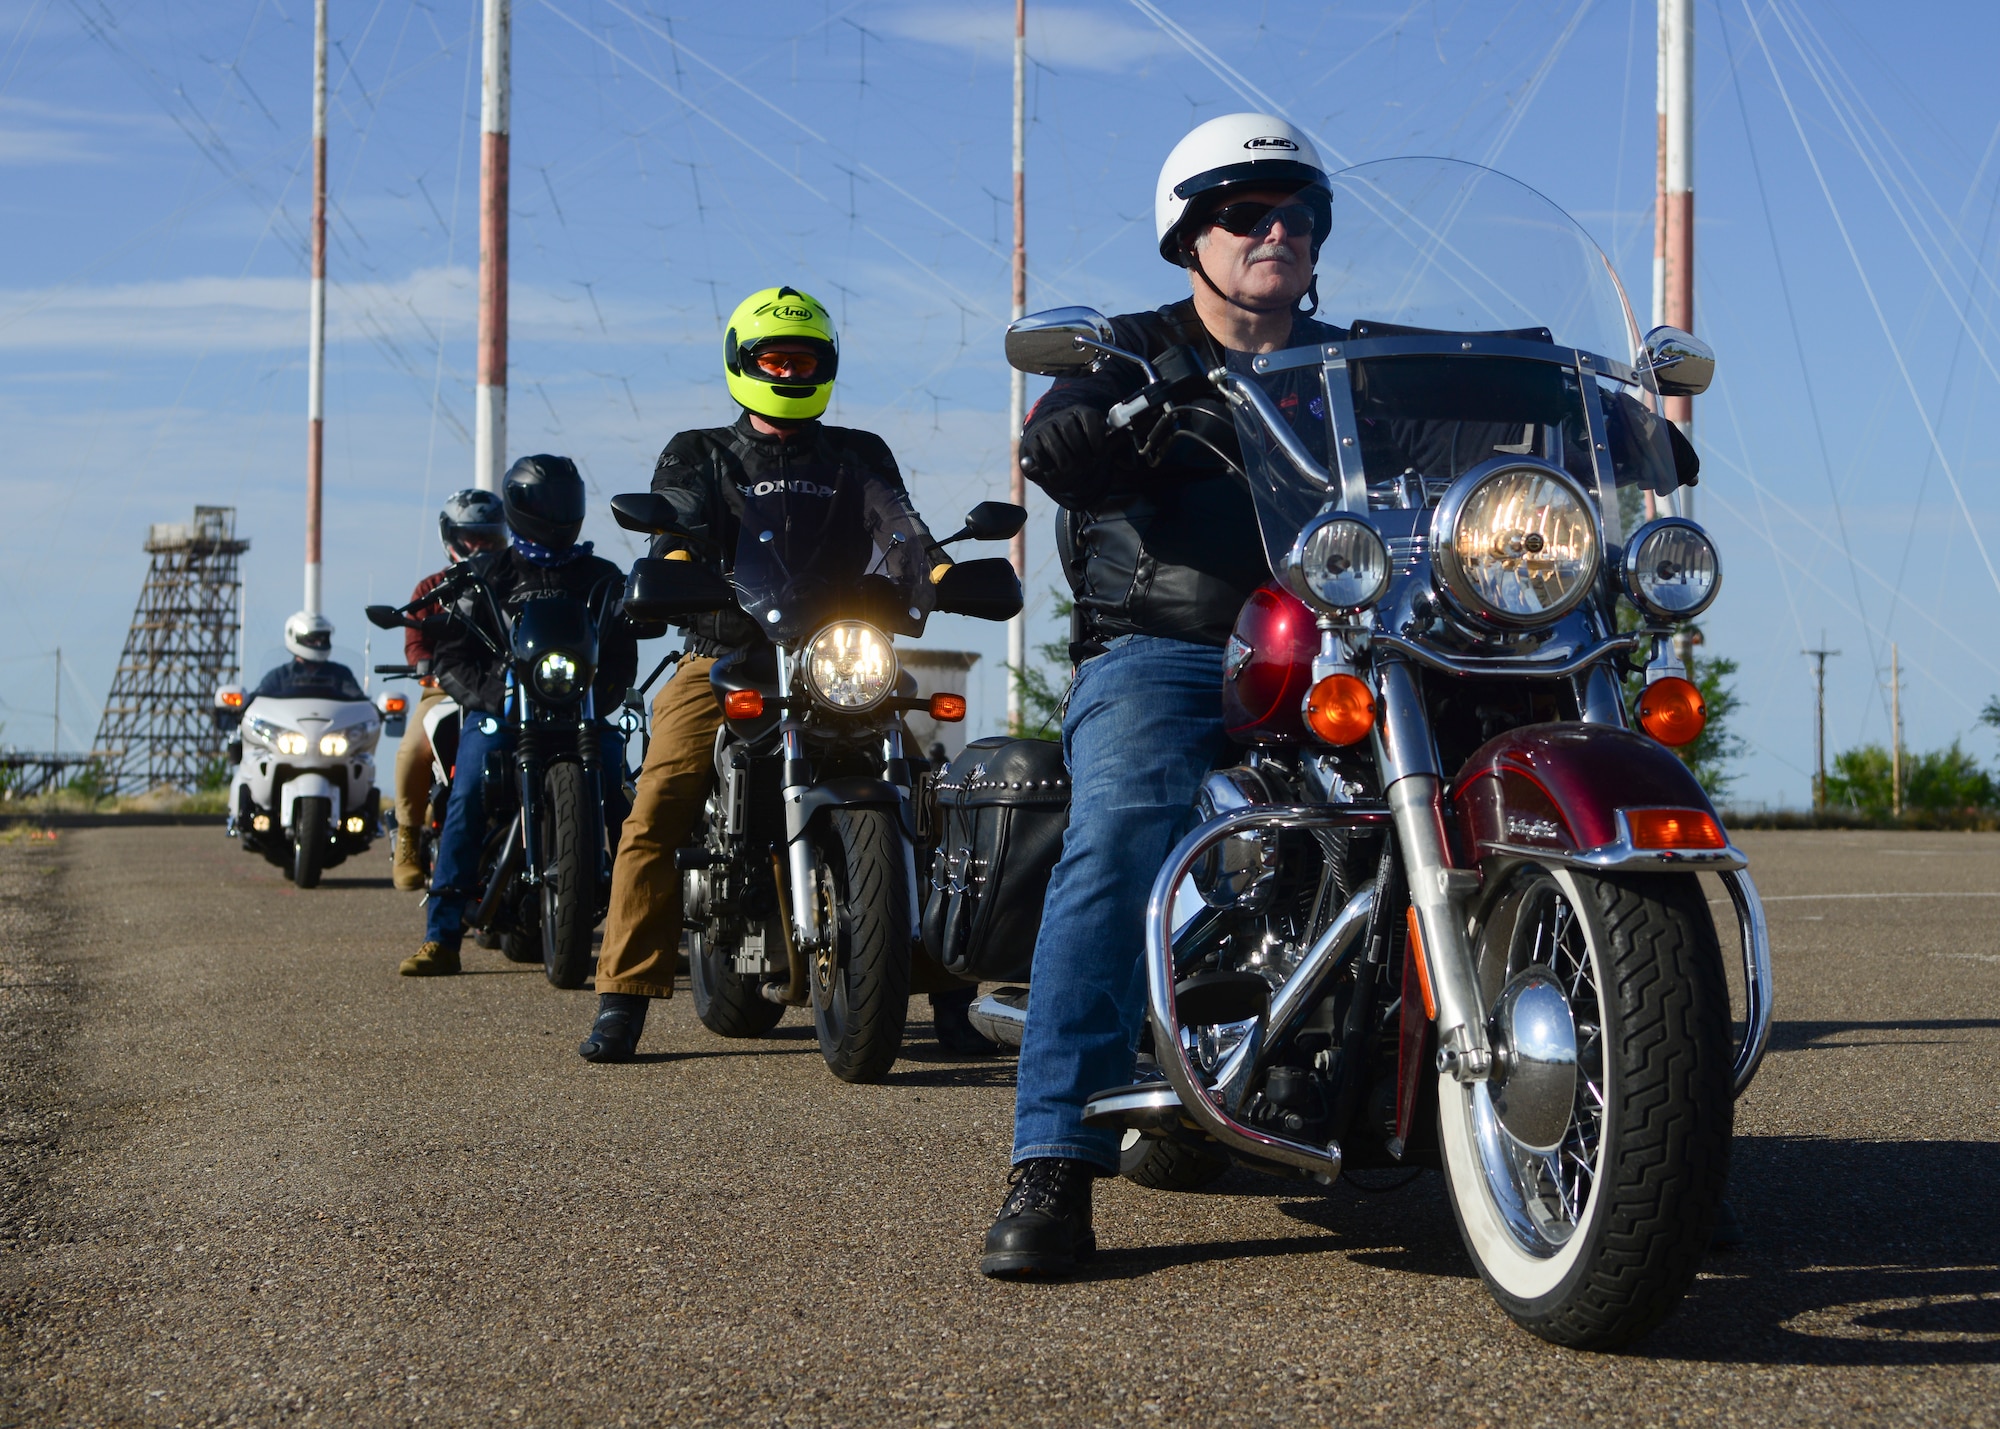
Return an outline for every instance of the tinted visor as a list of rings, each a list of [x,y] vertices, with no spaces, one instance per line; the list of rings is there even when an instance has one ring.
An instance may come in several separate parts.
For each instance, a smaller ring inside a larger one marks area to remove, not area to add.
[[[742,375],[777,384],[817,386],[833,381],[837,366],[837,352],[832,344],[819,339],[785,336],[764,339],[744,346],[739,353]]]

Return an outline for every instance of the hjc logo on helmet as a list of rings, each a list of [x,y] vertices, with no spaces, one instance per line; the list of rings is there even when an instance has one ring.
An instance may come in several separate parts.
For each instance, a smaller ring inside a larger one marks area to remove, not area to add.
[[[1299,147],[1293,140],[1280,136],[1265,136],[1248,139],[1242,147],[1251,150],[1274,150],[1297,151]]]

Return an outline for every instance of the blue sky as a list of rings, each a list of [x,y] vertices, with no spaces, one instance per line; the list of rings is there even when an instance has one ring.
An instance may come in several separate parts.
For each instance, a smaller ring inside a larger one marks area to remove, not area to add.
[[[1907,742],[1995,753],[1976,711],[2000,686],[2000,526],[1993,501],[2000,334],[1993,324],[2000,12],[1974,5],[1864,6],[1853,0],[1706,0],[1698,6],[1697,329],[1718,348],[1721,376],[1696,413],[1706,472],[1698,510],[1723,547],[1727,587],[1707,622],[1711,649],[1742,662],[1743,801],[1801,805],[1812,751],[1807,644],[1829,643],[1829,745],[1886,738],[1888,641],[1901,645]],[[845,329],[838,418],[888,437],[934,527],[1004,487],[1011,5],[852,2],[670,7],[659,0],[515,0],[512,450],[574,454],[601,495],[640,487],[671,432],[732,417],[717,368],[718,320],[746,290],[788,281],[826,299]],[[54,646],[75,666],[64,700],[66,743],[88,741],[142,577],[145,524],[186,519],[196,501],[236,504],[248,556],[252,661],[300,599],[311,4],[306,0],[0,0],[0,496],[0,692],[5,741],[45,745]],[[1642,314],[1649,304],[1654,106],[1653,5],[1612,0],[1440,0],[1384,5],[1117,3],[1030,5],[1029,306],[1082,301],[1112,312],[1156,305],[1186,291],[1153,250],[1150,198],[1160,159],[1190,123],[1266,98],[1348,161],[1436,153],[1491,163],[1531,183],[1576,215],[1614,258]],[[469,478],[478,93],[476,0],[335,0],[326,594],[343,642],[359,643],[363,602],[398,597],[436,561],[435,506]],[[999,718],[998,629],[941,621],[932,642],[985,650],[973,718]],[[1039,605],[1056,580],[1042,503],[1029,529]],[[630,549],[606,518],[589,530],[614,558]]]

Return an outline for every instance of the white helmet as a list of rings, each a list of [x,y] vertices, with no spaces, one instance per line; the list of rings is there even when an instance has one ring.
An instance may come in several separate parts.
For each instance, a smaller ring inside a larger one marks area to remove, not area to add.
[[[288,651],[298,658],[311,661],[328,661],[331,657],[333,627],[325,617],[315,613],[301,611],[288,618],[284,628],[284,642]]]
[[[1161,256],[1180,267],[1190,265],[1180,230],[1192,208],[1203,214],[1217,206],[1215,196],[1235,188],[1277,188],[1295,190],[1316,212],[1312,254],[1314,262],[1330,225],[1330,188],[1313,143],[1296,126],[1271,115],[1239,113],[1208,120],[1188,133],[1169,154],[1159,176],[1155,204],[1156,229]]]

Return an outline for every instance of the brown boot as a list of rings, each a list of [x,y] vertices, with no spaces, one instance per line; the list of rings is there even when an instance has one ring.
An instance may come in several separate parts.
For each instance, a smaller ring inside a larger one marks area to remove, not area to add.
[[[392,879],[393,887],[399,891],[415,891],[424,885],[424,875],[419,858],[419,848],[415,830],[398,826],[394,833]]]
[[[398,973],[406,977],[421,977],[457,975],[460,971],[460,957],[457,949],[448,949],[438,942],[425,942],[416,953],[401,963]]]

